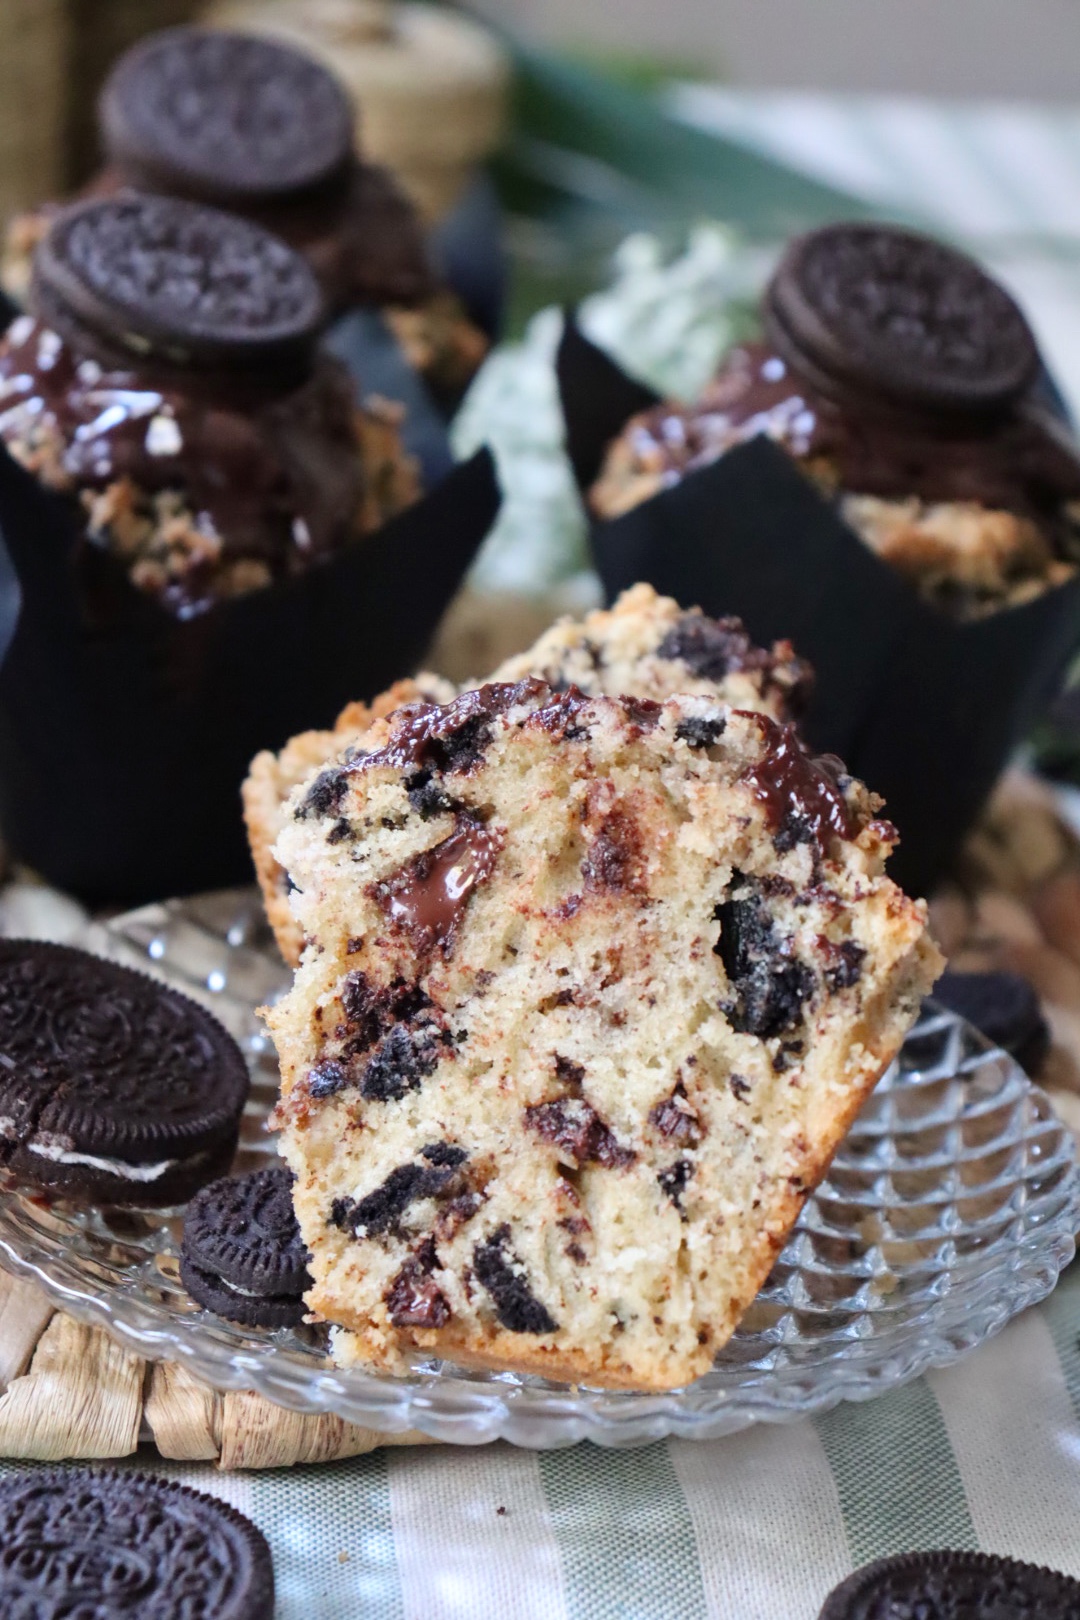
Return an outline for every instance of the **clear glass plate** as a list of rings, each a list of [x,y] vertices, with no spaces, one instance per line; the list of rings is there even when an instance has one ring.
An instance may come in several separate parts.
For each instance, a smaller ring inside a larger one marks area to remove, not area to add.
[[[171,1358],[220,1389],[253,1389],[299,1412],[327,1412],[386,1433],[414,1427],[444,1441],[475,1444],[501,1437],[531,1447],[556,1447],[587,1438],[610,1447],[643,1443],[668,1435],[709,1439],[759,1420],[788,1420],[879,1393],[964,1354],[1049,1292],[1074,1251],[1080,1200],[1072,1137],[1016,1064],[953,1015],[928,1003],[903,1052],[864,1109],[755,1303],[709,1375],[683,1390],[657,1395],[590,1391],[527,1377],[471,1372],[426,1359],[401,1378],[333,1368],[316,1329],[270,1332],[233,1326],[195,1307],[177,1280],[181,1215],[87,1209],[44,1200],[12,1185],[0,1190],[0,1263],[37,1280],[54,1301],[75,1316],[101,1324],[125,1346],[147,1358]],[[94,931],[93,948],[156,973],[215,1009],[248,1053],[254,1082],[236,1167],[249,1169],[275,1156],[264,1122],[276,1092],[276,1059],[253,1010],[279,992],[287,979],[253,895],[240,892],[144,908]]]

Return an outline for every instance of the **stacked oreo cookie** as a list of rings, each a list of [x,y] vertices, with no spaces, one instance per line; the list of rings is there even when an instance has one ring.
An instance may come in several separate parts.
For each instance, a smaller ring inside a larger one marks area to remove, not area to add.
[[[236,1150],[239,1122],[249,1089],[248,1071],[238,1045],[209,1013],[177,992],[141,974],[72,948],[36,942],[0,940],[0,1164],[21,1180],[57,1195],[98,1203],[143,1206],[178,1205],[228,1166]]]
[[[357,303],[408,305],[432,297],[437,290],[418,216],[387,172],[362,162],[355,147],[355,112],[343,87],[322,65],[292,47],[256,35],[191,27],[156,32],[128,51],[115,67],[102,92],[98,117],[108,167],[97,186],[122,186],[184,197],[219,206],[258,221],[305,255],[319,279],[330,308],[338,309]]]
[[[284,1166],[234,1178],[226,1177],[201,1190],[192,1201],[185,1214],[180,1272],[185,1287],[194,1300],[219,1316],[248,1325],[276,1328],[300,1325],[305,1313],[303,1292],[312,1285],[307,1270],[307,1256],[293,1209],[291,1172]]]

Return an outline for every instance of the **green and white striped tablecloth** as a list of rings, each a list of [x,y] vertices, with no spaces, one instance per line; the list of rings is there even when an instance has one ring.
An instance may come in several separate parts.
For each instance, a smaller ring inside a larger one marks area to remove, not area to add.
[[[283,1620],[677,1620],[814,1620],[826,1592],[857,1564],[889,1552],[946,1545],[995,1551],[1080,1574],[1080,1267],[1073,1267],[1052,1297],[966,1359],[872,1402],[844,1405],[812,1422],[754,1428],[714,1442],[667,1441],[634,1451],[608,1452],[590,1445],[541,1454],[506,1447],[392,1449],[335,1465],[229,1477],[203,1467],[175,1465],[157,1469],[222,1496],[256,1520],[272,1542]]]

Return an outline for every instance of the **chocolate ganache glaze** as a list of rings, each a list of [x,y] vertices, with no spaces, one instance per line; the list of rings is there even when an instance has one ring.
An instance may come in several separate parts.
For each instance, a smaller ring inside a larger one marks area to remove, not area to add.
[[[1054,511],[1062,502],[1080,497],[1080,452],[1064,425],[1030,394],[998,413],[949,417],[887,409],[871,400],[841,402],[824,393],[767,343],[744,343],[731,351],[719,373],[692,408],[664,402],[636,419],[627,434],[633,450],[672,483],[735,445],[765,434],[799,460],[807,462],[831,485],[848,492],[902,499],[913,494],[927,501],[970,501],[1039,518]]]
[[[169,198],[129,198],[77,209],[77,228],[62,214],[50,232],[58,272],[40,255],[32,315],[17,319],[0,345],[0,435],[14,456],[52,488],[80,497],[88,516],[88,535],[133,564],[132,577],[182,617],[204,608],[220,595],[295,575],[355,537],[364,483],[351,380],[335,360],[315,352],[320,310],[310,273],[285,247],[252,226]],[[173,569],[147,565],[145,551],[171,544],[170,525],[185,550]],[[304,287],[289,280],[298,265],[310,282],[314,319]],[[198,282],[198,297],[185,305],[185,277]],[[83,306],[73,305],[65,277],[86,295]],[[117,278],[94,275],[106,258]],[[125,267],[139,265],[145,284]],[[175,309],[170,304],[170,276],[175,284]],[[253,240],[230,242],[239,230]]]

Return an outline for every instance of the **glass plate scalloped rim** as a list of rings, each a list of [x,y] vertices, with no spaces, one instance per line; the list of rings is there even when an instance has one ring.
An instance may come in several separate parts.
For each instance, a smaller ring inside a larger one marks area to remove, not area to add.
[[[1072,1255],[1080,1214],[1080,1187],[1071,1135],[1017,1065],[952,1014],[929,1002],[897,1061],[867,1103],[746,1318],[710,1374],[685,1389],[657,1394],[597,1391],[418,1359],[406,1377],[334,1369],[311,1331],[270,1333],[233,1326],[193,1307],[176,1278],[179,1217],[47,1205],[10,1186],[0,1192],[0,1264],[34,1280],[71,1315],[102,1326],[126,1348],[147,1359],[174,1359],[217,1389],[251,1389],[300,1412],[326,1412],[386,1434],[415,1428],[438,1440],[474,1444],[499,1439],[546,1449],[589,1439],[606,1446],[640,1445],[667,1436],[710,1439],[758,1421],[788,1421],[880,1394],[968,1352],[1049,1292]],[[92,932],[91,947],[160,975],[213,1008],[245,1046],[254,1078],[237,1167],[265,1163],[276,1151],[263,1126],[276,1087],[276,1066],[253,1009],[280,990],[285,976],[252,894],[240,892],[144,908]]]

